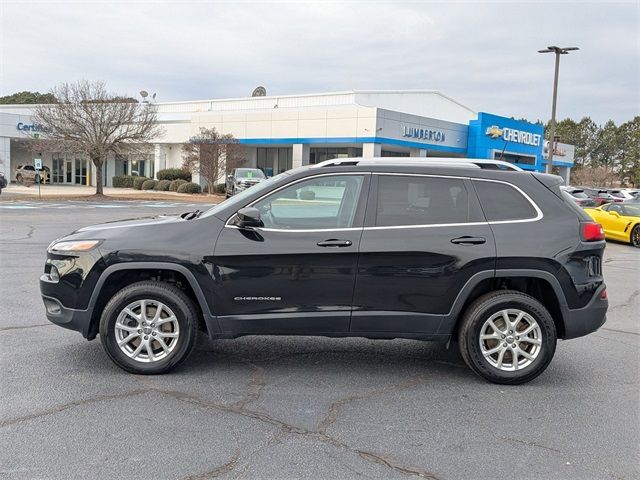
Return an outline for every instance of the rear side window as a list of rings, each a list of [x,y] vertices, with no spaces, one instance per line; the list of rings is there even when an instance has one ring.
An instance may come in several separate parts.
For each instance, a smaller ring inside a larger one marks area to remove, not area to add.
[[[478,194],[484,214],[488,221],[505,221],[531,219],[537,217],[537,212],[530,202],[515,188],[507,184],[489,181],[475,181],[473,182]]]
[[[435,224],[466,223],[469,217],[468,194],[463,180],[438,177],[379,175],[378,182],[376,220],[376,226],[430,225]]]

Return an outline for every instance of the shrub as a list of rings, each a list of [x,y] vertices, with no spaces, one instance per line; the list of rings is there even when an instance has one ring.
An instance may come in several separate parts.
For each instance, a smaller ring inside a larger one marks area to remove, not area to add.
[[[124,175],[120,176],[114,176],[112,179],[112,183],[113,187],[118,188],[133,188],[134,180],[136,177],[128,175]]]
[[[133,184],[133,188],[139,190],[143,189],[142,188],[143,183],[150,179],[146,177],[134,177]]]
[[[187,181],[182,179],[178,179],[170,182],[170,185],[169,190],[175,192],[176,192],[179,186],[183,184],[187,183]]]
[[[226,192],[226,184],[224,183],[220,183],[216,185],[214,194],[215,193],[218,194],[225,194]]]
[[[187,170],[179,168],[166,168],[168,169],[159,170],[156,175],[159,180],[167,180],[171,181],[175,180],[180,179],[190,182],[192,178],[191,173]]]
[[[155,190],[162,191],[168,191],[172,182],[168,180],[162,180],[158,181],[155,187]]]
[[[158,182],[155,180],[151,179],[147,179],[147,180],[143,182],[141,186],[141,190],[153,190]]]
[[[178,193],[189,193],[193,194],[197,193],[201,193],[201,189],[200,185],[196,183],[188,182],[189,183],[184,183],[179,186],[177,190]]]

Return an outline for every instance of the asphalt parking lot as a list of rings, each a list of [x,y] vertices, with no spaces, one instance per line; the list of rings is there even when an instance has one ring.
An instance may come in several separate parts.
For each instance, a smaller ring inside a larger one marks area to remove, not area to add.
[[[80,334],[48,324],[37,286],[49,242],[83,225],[124,218],[194,210],[188,206],[155,202],[151,205],[127,203],[120,207],[55,208],[44,204],[0,203],[0,334],[1,342],[0,478],[135,478],[139,479],[274,478],[340,478],[521,479],[631,479],[640,477],[640,319],[640,250],[610,242],[603,262],[610,300],[609,320],[601,330],[587,337],[560,343],[554,360],[546,372],[528,385],[510,387],[488,384],[468,370],[456,351],[418,341],[273,337],[249,337],[212,343],[202,338],[193,355],[179,368],[166,376],[144,377],[127,374],[110,363],[98,340],[88,343]]]

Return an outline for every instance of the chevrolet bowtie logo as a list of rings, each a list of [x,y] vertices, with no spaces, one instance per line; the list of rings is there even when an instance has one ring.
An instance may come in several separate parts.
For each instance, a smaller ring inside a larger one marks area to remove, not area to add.
[[[487,135],[494,139],[501,137],[503,134],[503,129],[499,128],[499,127],[494,125],[487,128],[486,132],[486,136]]]

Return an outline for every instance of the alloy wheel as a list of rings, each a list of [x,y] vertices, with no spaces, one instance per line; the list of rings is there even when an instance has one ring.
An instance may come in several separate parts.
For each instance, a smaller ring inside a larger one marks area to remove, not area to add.
[[[147,363],[159,361],[167,357],[176,347],[180,334],[178,321],[172,310],[165,304],[156,300],[144,299],[130,303],[120,312],[114,326],[116,342],[123,353],[132,359],[141,362]]]
[[[493,314],[482,326],[479,340],[482,354],[491,365],[503,371],[516,371],[527,367],[533,363],[538,356],[542,348],[542,335],[540,326],[534,318],[526,312],[518,309],[504,309]]]

